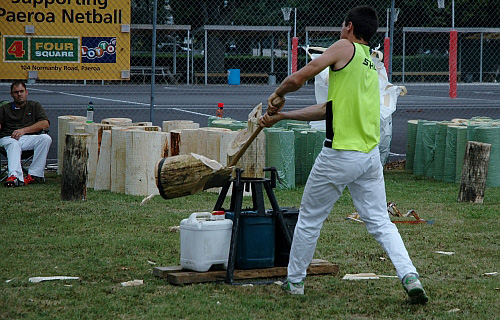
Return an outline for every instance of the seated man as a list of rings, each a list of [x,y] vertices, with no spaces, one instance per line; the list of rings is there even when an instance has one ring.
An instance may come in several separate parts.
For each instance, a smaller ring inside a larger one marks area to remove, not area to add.
[[[5,183],[5,187],[15,187],[36,182],[45,182],[44,171],[46,163],[46,159],[52,140],[48,134],[38,134],[43,130],[49,128],[50,124],[43,108],[39,102],[31,101],[27,101],[28,91],[24,82],[16,81],[11,84],[11,95],[14,101],[0,107],[0,146],[6,148],[8,159],[8,177]],[[26,150],[34,150],[33,160],[28,171],[28,175],[24,179],[21,164],[21,153]]]

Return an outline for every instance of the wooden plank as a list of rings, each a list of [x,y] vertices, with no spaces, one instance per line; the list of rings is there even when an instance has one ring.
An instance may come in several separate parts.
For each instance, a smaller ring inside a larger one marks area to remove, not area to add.
[[[169,283],[177,285],[186,284],[221,281],[225,280],[226,274],[226,270],[217,270],[205,272],[197,272],[183,269],[179,266],[173,266],[169,267],[157,267],[153,269],[153,274],[156,276],[167,279]],[[242,270],[234,270],[234,280],[244,280],[260,278],[285,277],[287,273],[287,267],[275,267],[271,268],[254,269]],[[332,274],[337,274],[339,270],[338,265],[321,259],[314,259],[308,268],[307,275]]]
[[[175,130],[179,131],[183,129],[198,129],[199,127],[199,123],[196,123],[191,120],[168,120],[162,122],[162,131],[167,132],[169,132]]]
[[[181,136],[181,132],[177,130],[173,130],[171,131],[170,132],[170,154],[171,156],[175,156],[180,154]]]
[[[126,131],[126,157],[125,161],[126,165],[125,180],[125,194],[130,195],[137,195],[148,196],[148,182],[147,177],[149,158],[151,156],[149,153],[150,138],[150,133],[143,130],[133,129],[135,130]]]
[[[110,191],[117,193],[125,193],[126,173],[126,156],[127,152],[126,143],[126,132],[132,130],[137,130],[137,128],[129,127],[116,126],[111,129],[112,142],[111,151],[111,184]]]
[[[147,195],[155,194],[159,194],[159,191],[156,185],[155,172],[156,163],[162,159],[164,154],[164,147],[165,143],[166,133],[159,131],[150,131],[149,134],[148,160],[146,171],[147,177]]]
[[[103,130],[111,130],[112,126],[104,124],[96,123],[86,123],[85,126],[86,133],[90,135],[89,142],[89,153],[87,167],[88,172],[87,179],[87,187],[94,188],[95,184],[96,175],[99,155],[100,147],[102,140],[102,134]]]
[[[102,119],[101,123],[104,124],[120,126],[129,126],[132,124],[132,120],[129,118],[104,118],[106,119]]]
[[[102,130],[102,140],[96,171],[96,175],[95,179],[94,190],[110,190],[111,186],[111,155],[112,141],[111,130]]]
[[[195,153],[197,152],[198,144],[198,129],[182,129],[180,138],[182,143],[180,145],[179,150],[180,154],[184,154]]]

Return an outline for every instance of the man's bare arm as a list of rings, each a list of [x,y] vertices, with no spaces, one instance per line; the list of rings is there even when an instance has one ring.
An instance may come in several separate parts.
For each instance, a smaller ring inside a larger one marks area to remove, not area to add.
[[[17,140],[22,136],[26,134],[35,133],[39,132],[42,130],[49,128],[50,124],[48,120],[42,120],[37,122],[30,126],[15,130],[12,134],[11,136],[12,138]]]
[[[326,103],[306,107],[301,109],[283,112],[279,112],[273,115],[267,113],[262,116],[260,121],[260,125],[266,127],[270,127],[279,121],[287,119],[290,120],[309,121],[322,120],[326,119]]]
[[[285,102],[284,96],[288,93],[296,91],[302,87],[304,83],[312,78],[328,67],[332,65],[336,68],[339,68],[345,66],[351,58],[354,50],[352,44],[349,40],[341,39],[328,48],[322,55],[308,63],[307,65],[295,73],[287,77],[275,91],[268,97],[268,113],[273,114],[280,111],[283,107]]]

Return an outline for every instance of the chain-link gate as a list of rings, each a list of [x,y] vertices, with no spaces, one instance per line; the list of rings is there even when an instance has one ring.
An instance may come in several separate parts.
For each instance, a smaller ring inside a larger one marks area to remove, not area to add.
[[[272,26],[231,26],[205,25],[196,35],[196,39],[203,39],[202,55],[204,59],[195,59],[194,83],[215,84],[227,83],[232,84],[276,84],[276,80],[281,81],[289,74],[290,54],[290,27]],[[229,69],[237,74],[232,77]]]
[[[177,85],[180,84],[189,84],[191,68],[193,51],[191,47],[191,26],[187,25],[160,25],[156,27],[156,46],[155,75],[157,80],[161,83]],[[152,38],[153,26],[146,24],[131,24],[131,51],[133,52],[130,63],[130,82],[140,84],[151,83],[152,69]]]

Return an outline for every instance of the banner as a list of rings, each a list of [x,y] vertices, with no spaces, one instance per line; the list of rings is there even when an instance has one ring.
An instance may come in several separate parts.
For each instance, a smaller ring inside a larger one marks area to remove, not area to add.
[[[26,79],[30,78],[56,80],[128,80],[128,73],[123,71],[130,71],[130,0],[2,0],[0,6],[0,48],[2,55],[0,63],[0,79]]]

